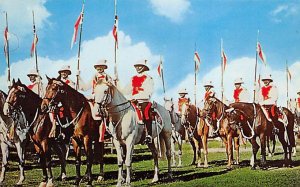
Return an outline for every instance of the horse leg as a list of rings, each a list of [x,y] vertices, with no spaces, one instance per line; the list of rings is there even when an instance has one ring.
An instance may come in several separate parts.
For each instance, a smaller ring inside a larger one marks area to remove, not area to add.
[[[98,143],[99,145],[98,144],[99,152],[99,162],[100,170],[99,175],[97,181],[99,182],[104,180],[104,153],[105,155],[104,150],[104,142],[100,142]]]
[[[196,165],[196,148],[195,143],[193,138],[189,138],[189,141],[192,147],[193,151],[193,159],[190,165]]]
[[[92,169],[91,171],[93,161],[92,144],[92,142],[89,137],[90,136],[85,136],[84,139],[84,147],[86,155],[87,168],[86,169],[86,176],[85,176],[87,180],[88,184],[86,185],[92,185]]]
[[[232,143],[233,139],[231,134],[228,134],[227,137],[227,141],[226,145],[228,158],[228,163],[226,167],[228,168],[226,169],[230,169],[232,168],[233,158],[233,148]]]
[[[177,167],[181,167],[182,165],[182,138],[180,134],[178,137],[178,163]]]
[[[240,156],[239,153],[240,142],[239,139],[241,137],[237,136],[239,137],[234,137],[235,149],[236,153],[236,157],[235,164],[238,165],[239,165]]]
[[[15,143],[16,149],[17,149],[17,153],[19,158],[19,163],[20,175],[19,180],[17,184],[18,185],[22,185],[23,181],[25,180],[24,169],[24,156],[25,144],[19,141],[20,142]]]
[[[197,167],[201,167],[202,160],[201,159],[201,142],[194,138],[195,146],[196,146],[197,158]]]
[[[273,147],[272,145],[272,153],[271,151],[272,157],[274,155],[276,146],[276,139],[275,135],[276,134],[272,135],[272,139],[271,139]]]
[[[252,146],[252,154],[250,162],[251,168],[252,170],[256,169],[256,159],[257,161],[256,157],[257,151],[258,153],[259,146],[256,141],[256,137],[255,136],[250,140],[249,141],[251,142]],[[262,145],[262,149],[264,148],[265,150],[266,146],[265,143],[263,147]]]
[[[152,182],[153,183],[157,182],[159,180],[158,175],[159,171],[158,164],[158,157],[157,150],[154,145],[155,144],[151,143],[149,144],[148,145],[148,146],[151,151],[154,161],[154,176]]]
[[[53,184],[53,176],[51,166],[51,153],[49,148],[49,144],[48,144],[49,142],[47,138],[46,140],[44,140],[41,144],[44,154],[45,159],[45,163],[47,170],[46,170],[48,181],[47,179],[47,183],[46,187],[51,187],[55,186]]]
[[[172,137],[171,140],[172,138],[171,143],[171,147],[172,161],[172,167],[175,167],[176,165],[176,159],[175,157],[176,153],[175,146],[175,142]]]
[[[284,136],[284,132],[285,134],[284,130],[282,130],[280,129],[278,134],[278,138],[282,145],[284,152],[284,162],[283,167],[287,167],[285,166],[289,165],[288,160],[288,154],[287,150],[288,146]]]
[[[42,182],[40,183],[39,187],[46,187],[48,179],[46,165],[46,160],[45,156],[46,158],[44,151],[42,149],[41,145],[34,144],[37,154],[38,152],[41,168],[42,168],[43,176]]]
[[[260,137],[261,147],[261,161],[260,161],[262,169],[266,169],[266,144],[265,146],[266,142],[266,137],[264,133],[261,133],[259,139]]]
[[[204,168],[208,168],[209,167],[208,164],[208,144],[207,139],[208,141],[207,137],[208,139],[208,132],[207,134],[203,134],[202,138],[201,136],[203,148],[204,158]]]
[[[76,174],[75,185],[78,186],[79,186],[79,185],[81,178],[80,170],[81,164],[81,147],[75,138],[73,136],[72,141],[72,142],[75,154],[76,159],[75,163],[76,167]]]
[[[171,180],[172,180],[173,176],[172,178],[171,162],[171,143],[172,139],[171,134],[166,131],[163,128],[163,130],[160,134],[160,136],[162,136],[164,140],[166,153],[165,153],[167,157],[168,165],[168,179]],[[179,141],[180,142],[182,143],[182,141]],[[181,148],[182,147],[178,148],[181,149]],[[181,136],[180,139],[181,140]]]
[[[61,144],[54,142],[52,143],[52,147],[58,156],[60,161],[61,168],[61,172],[58,178],[56,179],[58,180],[62,180],[63,182],[66,178],[67,177],[66,172],[66,152],[65,148],[66,150],[65,144],[61,145]]]
[[[8,144],[4,143],[6,142],[1,141],[1,145],[2,157],[2,169],[0,177],[0,184],[2,184],[5,178],[5,175],[8,162],[9,150]]]
[[[122,151],[122,147],[119,141],[114,138],[113,137],[113,142],[116,149],[117,155],[118,172],[118,174],[117,185],[115,186],[120,187],[121,187],[124,180],[123,175],[123,160]]]

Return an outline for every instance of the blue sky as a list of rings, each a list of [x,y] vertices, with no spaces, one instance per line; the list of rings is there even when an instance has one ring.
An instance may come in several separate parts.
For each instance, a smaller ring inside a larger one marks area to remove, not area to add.
[[[214,69],[217,69],[220,63],[220,41],[223,37],[223,46],[230,65],[234,61],[242,61],[246,57],[250,63],[255,63],[255,54],[257,34],[259,28],[259,40],[267,57],[268,71],[280,74],[284,71],[286,59],[292,67],[293,79],[292,84],[299,85],[300,78],[298,71],[300,55],[300,1],[290,1],[268,0],[263,1],[253,0],[168,0],[118,0],[119,31],[124,34],[124,46],[121,38],[119,50],[120,59],[124,59],[118,71],[125,71],[132,68],[132,61],[138,58],[150,58],[152,69],[156,69],[160,54],[164,60],[164,67],[167,89],[171,93],[183,86],[188,87],[192,94],[193,85],[191,81],[194,66],[193,57],[195,46],[200,55],[201,65],[198,77],[200,83],[209,78]],[[10,32],[18,36],[19,40],[19,48],[11,52],[11,63],[15,65],[12,73],[15,78],[19,77],[27,83],[26,74],[34,65],[33,60],[29,57],[32,38],[31,10],[35,10],[37,21],[37,30],[39,38],[38,49],[39,59],[46,60],[44,65],[42,61],[38,62],[43,73],[51,69],[50,76],[56,76],[57,68],[65,63],[75,67],[77,61],[70,62],[76,58],[78,44],[70,51],[70,45],[75,21],[81,10],[82,0],[6,0],[0,2],[0,11],[7,11],[8,15]],[[105,51],[113,45],[111,32],[114,20],[114,0],[86,0],[83,30],[83,41],[86,45],[86,58],[81,58],[82,72],[97,61],[97,46],[100,53],[104,53],[101,58],[112,58],[113,51]],[[5,74],[7,70],[3,52],[0,52],[0,77],[1,85],[6,85]],[[88,51],[88,45],[100,37],[109,44],[104,42],[95,44],[95,53]],[[156,98],[161,94],[159,78],[156,78]],[[0,28],[3,32],[5,25],[3,12],[0,16]],[[247,69],[244,74],[238,75],[247,77],[254,74],[254,69]],[[17,44],[16,39],[12,35],[11,48],[16,48]],[[131,54],[122,54],[129,47],[136,47],[136,50],[128,50]],[[228,82],[227,97],[231,97],[231,86]],[[229,75],[241,70],[232,67],[232,72],[225,72]],[[225,76],[229,83],[233,81],[231,76]],[[199,85],[197,94],[202,94],[203,90]],[[218,71],[214,78],[218,81],[219,74]],[[248,88],[253,87],[249,80]],[[127,82],[125,77],[123,81],[124,86]],[[2,37],[0,37],[0,43],[4,43]],[[125,45],[128,38],[130,38],[130,42]],[[295,92],[296,88],[292,88],[291,92]],[[140,51],[138,45],[143,45]],[[279,79],[278,83],[285,83]],[[157,76],[153,70],[153,76]],[[191,84],[187,86],[184,82]]]

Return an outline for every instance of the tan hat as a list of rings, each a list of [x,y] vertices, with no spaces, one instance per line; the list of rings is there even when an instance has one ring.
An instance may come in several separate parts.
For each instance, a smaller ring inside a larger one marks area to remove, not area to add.
[[[149,67],[147,65],[147,60],[143,59],[145,60],[140,60],[135,63],[137,64],[134,64],[134,67],[139,66],[144,66],[144,71],[149,71]]]
[[[107,69],[108,66],[106,64],[107,60],[103,59],[99,60],[98,60],[96,64],[94,64],[94,68],[96,69],[96,67],[101,66],[105,68],[103,69]]]
[[[27,74],[28,78],[30,76],[38,76],[38,72],[34,69],[30,70],[31,71]]]
[[[243,84],[244,82],[241,77],[236,79],[235,78],[234,84]]]
[[[58,72],[59,74],[64,71],[67,71],[70,76],[71,74],[70,66],[69,65],[65,65],[63,66],[62,66],[60,70]]]
[[[300,94],[300,91],[298,91],[297,94]]]
[[[178,94],[188,94],[187,90],[185,88],[180,90],[179,89]]]
[[[268,81],[273,82],[273,80],[270,74],[268,75],[263,76],[262,81],[266,80],[270,80]]]
[[[204,87],[214,87],[212,81],[207,81],[204,83]]]

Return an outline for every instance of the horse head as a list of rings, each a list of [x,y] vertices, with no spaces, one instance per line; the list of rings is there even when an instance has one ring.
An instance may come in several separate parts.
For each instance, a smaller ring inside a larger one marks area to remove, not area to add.
[[[205,100],[203,109],[200,112],[200,116],[204,118],[212,118],[213,113],[216,112],[217,108],[216,105],[217,99],[214,97],[210,97]]]
[[[54,78],[50,79],[51,78],[47,77],[48,81],[48,84],[46,88],[46,92],[43,99],[41,104],[41,108],[42,112],[45,112],[48,108],[48,112],[51,111],[56,108],[59,102],[61,102],[65,95],[66,91],[65,92],[65,87],[66,85],[61,81]]]
[[[16,110],[22,108],[22,104],[25,100],[26,99],[27,91],[26,86],[22,84],[20,80],[18,78],[18,80],[16,83],[14,79],[13,82],[13,83],[9,91],[9,93],[6,99],[3,109],[4,114],[9,116]]]
[[[105,106],[111,103],[112,101],[113,94],[113,90],[112,87],[113,87],[112,83],[108,82],[104,80],[98,80],[94,90],[95,94],[95,102],[101,106]]]
[[[170,112],[168,113],[172,113],[174,110],[174,103],[172,98],[164,98],[165,103],[164,104],[165,109],[168,111]]]

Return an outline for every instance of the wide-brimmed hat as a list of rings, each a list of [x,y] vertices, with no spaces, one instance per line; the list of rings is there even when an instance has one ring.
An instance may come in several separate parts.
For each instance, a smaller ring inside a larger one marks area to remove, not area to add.
[[[32,71],[31,69],[27,75],[28,77],[31,76],[38,76],[38,72],[34,69],[32,69]]]
[[[99,60],[98,60],[96,64],[94,64],[94,68],[96,69],[96,67],[101,67],[101,66],[105,68],[103,69],[107,69],[108,67],[106,64],[107,60],[103,59]]]
[[[262,81],[266,80],[270,80],[268,81],[273,82],[273,80],[270,74],[269,75],[265,75],[262,77]]]
[[[59,71],[58,70],[59,75],[60,73],[65,71],[68,72],[69,75],[71,75],[70,65],[69,67],[69,65],[65,65],[64,66],[63,65]]]
[[[214,87],[212,81],[207,81],[204,83],[204,87]]]
[[[143,66],[144,67],[144,71],[149,71],[149,67],[147,65],[147,60],[143,59],[145,60],[140,60],[135,63],[134,66],[134,67],[139,66]]]
[[[298,91],[297,94],[300,94],[300,91]]]
[[[185,89],[180,89],[178,92],[178,94],[188,94],[187,90],[184,88]]]
[[[234,82],[234,84],[243,84],[245,82],[241,79],[243,78],[236,78]]]

